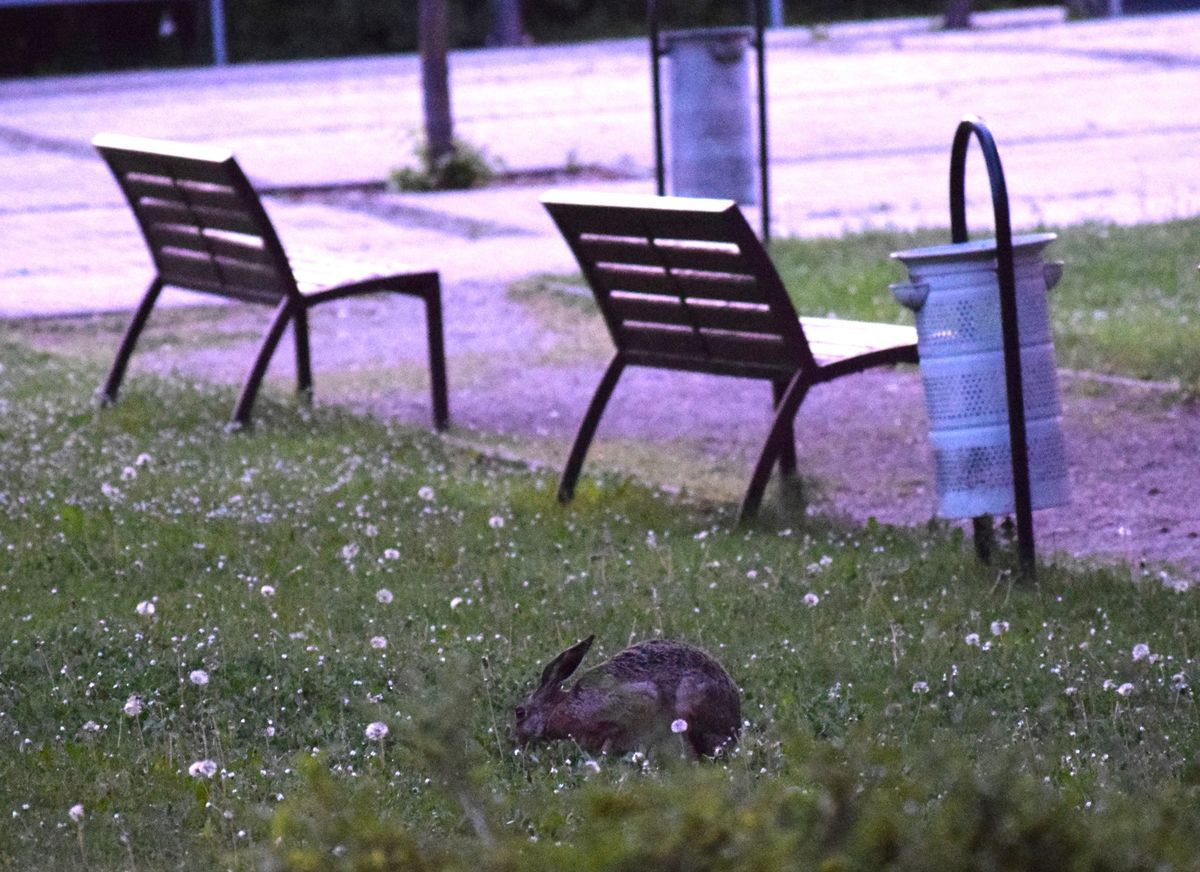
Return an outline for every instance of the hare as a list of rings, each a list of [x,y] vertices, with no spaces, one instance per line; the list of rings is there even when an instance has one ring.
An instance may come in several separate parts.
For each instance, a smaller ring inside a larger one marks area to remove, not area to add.
[[[538,687],[515,710],[513,738],[520,747],[534,740],[572,739],[588,752],[620,755],[636,749],[647,749],[680,732],[696,756],[711,756],[737,740],[741,725],[739,691],[720,663],[699,649],[676,641],[652,640],[632,645],[608,660],[583,672],[570,688],[564,691],[562,685],[576,670],[594,642],[592,635],[559,654],[545,667]]]

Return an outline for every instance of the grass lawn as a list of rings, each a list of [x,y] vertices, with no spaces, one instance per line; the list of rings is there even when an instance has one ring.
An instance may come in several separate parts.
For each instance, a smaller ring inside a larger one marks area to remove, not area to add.
[[[100,367],[6,343],[0,351],[0,867],[18,869],[1189,869],[1200,855],[1200,587],[1173,588],[1125,569],[1043,566],[1037,586],[1020,586],[1005,566],[981,567],[956,531],[837,526],[813,517],[737,528],[730,511],[657,494],[629,480],[584,481],[571,507],[556,505],[551,477],[446,446],[438,437],[322,408],[312,413],[266,396],[253,432],[224,433],[231,389],[139,377],[110,410],[91,405]],[[739,749],[718,762],[684,763],[667,750],[652,758],[592,759],[567,742],[516,753],[506,740],[511,711],[553,654],[591,632],[598,636],[591,663],[634,640],[661,635],[693,641],[720,658],[741,688],[745,725]]]

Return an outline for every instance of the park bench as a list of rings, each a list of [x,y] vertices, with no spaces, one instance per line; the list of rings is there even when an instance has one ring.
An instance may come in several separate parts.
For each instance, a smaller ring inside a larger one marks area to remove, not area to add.
[[[876,366],[917,362],[916,332],[912,327],[825,318],[799,318],[773,262],[734,201],[728,200],[554,191],[541,199],[576,257],[617,348],[584,415],[559,483],[558,499],[570,501],[586,454],[606,405],[625,366],[643,366],[766,380],[772,384],[775,407],[774,418],[741,505],[742,519],[756,514],[772,469],[778,461],[783,476],[793,476],[797,468],[793,420],[810,387]]]
[[[369,293],[392,292],[417,297],[424,301],[434,424],[440,430],[449,422],[439,277],[436,271],[344,260],[322,254],[289,259],[261,202],[233,155],[226,149],[114,134],[99,134],[92,143],[107,162],[135,214],[157,270],[127,328],[106,381],[99,393],[102,402],[114,402],[135,344],[163,288],[169,286],[272,307],[276,310],[241,389],[230,423],[236,428],[248,423],[255,398],[272,355],[289,323],[293,330],[298,388],[303,396],[311,396],[312,382],[307,311],[320,303]]]

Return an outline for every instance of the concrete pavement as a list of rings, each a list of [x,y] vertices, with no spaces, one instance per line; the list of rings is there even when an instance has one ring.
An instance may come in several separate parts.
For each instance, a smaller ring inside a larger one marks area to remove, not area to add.
[[[1200,124],[1190,111],[1200,90],[1200,13],[1066,23],[1058,7],[1027,12],[981,15],[973,32],[938,33],[923,19],[772,32],[767,53],[775,235],[820,235],[880,226],[945,226],[948,149],[957,119],[969,112],[985,117],[1001,144],[1016,226],[1097,219],[1131,222],[1200,214]],[[145,251],[115,187],[88,145],[95,132],[107,130],[225,144],[233,148],[254,180],[268,190],[334,188],[381,181],[394,166],[410,161],[414,136],[421,126],[419,71],[414,56],[394,56],[0,82],[0,318],[127,308],[137,299],[147,269]],[[571,184],[651,191],[653,159],[648,51],[643,39],[581,45],[456,52],[451,61],[456,132],[517,172],[594,165],[619,172],[621,181],[582,179]],[[273,195],[268,203],[285,239],[434,265],[448,281],[493,281],[498,289],[517,275],[572,267],[538,204],[539,184],[454,193],[394,195],[320,202]],[[969,190],[972,226],[985,226],[991,214],[980,167]]]

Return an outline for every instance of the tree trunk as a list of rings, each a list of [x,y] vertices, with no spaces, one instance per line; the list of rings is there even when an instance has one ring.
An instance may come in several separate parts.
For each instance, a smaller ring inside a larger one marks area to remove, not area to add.
[[[490,14],[490,27],[487,39],[488,45],[505,47],[521,45],[524,41],[524,35],[521,17],[521,0],[489,0]]]
[[[945,15],[945,29],[968,29],[971,25],[971,0],[947,0]]]
[[[448,0],[420,0],[418,34],[421,62],[426,145],[431,163],[451,152],[453,148],[453,135],[448,68]]]

